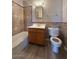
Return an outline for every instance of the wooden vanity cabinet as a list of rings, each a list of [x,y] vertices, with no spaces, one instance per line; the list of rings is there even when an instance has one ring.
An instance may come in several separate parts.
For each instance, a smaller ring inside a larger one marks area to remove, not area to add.
[[[29,42],[32,43],[41,45],[45,45],[46,43],[46,29],[42,29],[34,28],[28,28],[28,34]]]

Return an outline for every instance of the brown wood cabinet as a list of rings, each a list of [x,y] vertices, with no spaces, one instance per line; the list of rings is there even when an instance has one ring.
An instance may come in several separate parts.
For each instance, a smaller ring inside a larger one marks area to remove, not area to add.
[[[29,42],[32,43],[41,45],[45,45],[46,43],[46,29],[33,28],[28,28],[28,34]]]

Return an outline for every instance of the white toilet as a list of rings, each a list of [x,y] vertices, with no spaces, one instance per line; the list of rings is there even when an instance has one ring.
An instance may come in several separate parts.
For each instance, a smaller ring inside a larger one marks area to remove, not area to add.
[[[59,28],[48,28],[49,32],[50,39],[51,43],[52,51],[55,53],[59,53],[59,47],[61,47],[62,41],[58,38],[57,37],[59,34]]]

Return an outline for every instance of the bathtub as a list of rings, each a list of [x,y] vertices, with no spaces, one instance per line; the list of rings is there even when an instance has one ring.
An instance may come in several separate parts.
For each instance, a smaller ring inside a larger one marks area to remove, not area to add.
[[[12,37],[12,49],[17,47],[24,48],[28,46],[28,32],[26,31],[19,33],[13,36]]]

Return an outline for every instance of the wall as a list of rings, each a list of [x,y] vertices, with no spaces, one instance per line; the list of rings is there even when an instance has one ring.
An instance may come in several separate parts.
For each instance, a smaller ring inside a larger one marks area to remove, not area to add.
[[[21,6],[25,6],[23,4],[23,0],[11,0],[13,1],[20,5]]]
[[[23,1],[22,3],[23,0],[13,0],[12,3],[12,35],[16,34],[24,30],[24,18],[23,7],[23,3],[22,5]]]
[[[24,7],[24,29],[27,30],[27,26],[32,25],[32,7],[30,6],[26,6],[28,7]]]
[[[60,30],[61,30],[61,32],[63,34],[63,38],[62,39],[64,43],[64,45],[67,51],[67,0],[63,0],[62,2],[63,2],[63,13],[62,13],[63,21],[62,22],[64,23],[61,25],[61,29]],[[63,39],[64,39],[64,40]]]
[[[67,0],[63,0],[63,22],[67,22]]]
[[[61,33],[60,37],[62,40],[65,47],[66,49],[67,47],[67,23],[65,22],[63,22],[60,27],[60,35]]]
[[[63,4],[62,0],[44,0],[44,7],[43,5],[44,11],[44,16],[42,20],[39,19],[39,20],[36,19],[35,14],[35,2],[40,1],[38,0],[23,0],[25,1],[24,5],[27,6],[32,6],[33,7],[32,12],[32,22],[44,22],[42,21],[47,22],[62,22],[62,2]]]

